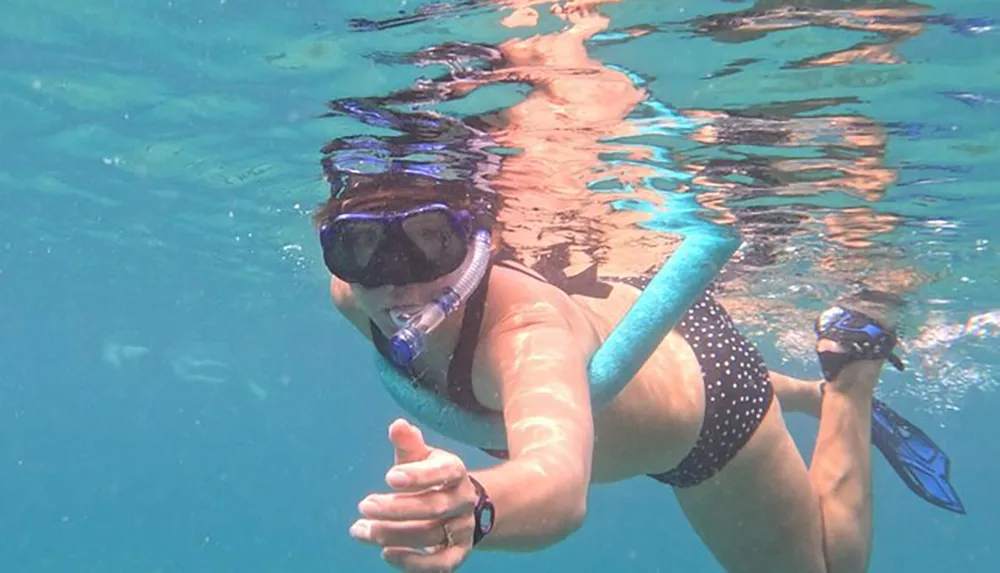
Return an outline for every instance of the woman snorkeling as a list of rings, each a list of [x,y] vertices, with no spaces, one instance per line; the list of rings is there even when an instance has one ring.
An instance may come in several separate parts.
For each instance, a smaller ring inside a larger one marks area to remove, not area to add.
[[[397,493],[371,495],[359,505],[363,516],[351,530],[356,538],[383,546],[385,559],[409,571],[453,571],[476,545],[488,549],[522,551],[542,549],[569,535],[583,522],[588,486],[646,475],[673,486],[686,515],[720,562],[730,571],[864,571],[870,553],[872,396],[882,362],[893,357],[894,334],[863,313],[835,307],[820,317],[817,348],[827,381],[822,386],[769,372],[758,354],[709,295],[699,300],[615,401],[595,416],[591,411],[586,370],[589,357],[639,293],[633,286],[617,285],[604,299],[566,293],[527,269],[498,256],[490,236],[490,209],[471,193],[419,193],[443,187],[420,177],[353,177],[331,210],[321,214],[324,255],[332,275],[331,292],[337,307],[389,359],[404,364],[408,377],[470,410],[503,411],[509,440],[507,452],[490,452],[507,460],[490,469],[470,473],[456,455],[426,445],[418,428],[400,420],[389,428],[397,460],[385,479]],[[807,468],[785,427],[779,402],[793,410],[820,413],[820,429],[811,467]],[[426,320],[427,337],[417,356],[400,353],[392,343],[414,316]],[[429,554],[419,548],[440,547]]]
[[[873,439],[915,491],[948,509],[962,510],[946,485],[911,469],[921,461],[906,456],[923,446],[940,455],[925,436],[872,397],[884,361],[903,367],[892,353],[896,340],[890,315],[880,316],[862,304],[833,306],[816,320],[816,348],[825,381],[816,384],[773,373],[709,291],[696,300],[611,405],[594,412],[589,395],[588,361],[641,292],[627,281],[568,280],[558,285],[509,253],[498,225],[507,202],[530,201],[529,196],[495,193],[478,180],[446,178],[399,160],[383,173],[339,172],[327,166],[332,196],[316,215],[325,262],[331,274],[331,295],[338,310],[414,383],[471,412],[503,413],[507,437],[506,449],[488,452],[499,460],[494,467],[470,472],[458,455],[428,445],[416,426],[399,419],[388,428],[396,458],[385,479],[392,491],[364,498],[350,534],[360,541],[380,546],[385,560],[406,571],[454,571],[474,550],[534,551],[556,544],[579,528],[587,513],[589,486],[645,475],[671,486],[690,524],[728,572],[853,573],[867,569],[872,544],[871,446]],[[782,409],[818,415],[819,430],[811,464],[807,467],[784,423]],[[573,51],[606,22],[588,8],[565,14],[571,25],[562,47]],[[553,110],[535,101],[508,114],[505,130],[509,139]],[[496,185],[514,188],[511,178],[525,178],[532,155],[557,142],[539,140],[522,145],[521,168],[495,174]],[[508,57],[516,59],[524,45],[509,45]],[[594,95],[592,113],[604,104]],[[553,180],[565,173],[554,167]],[[549,82],[550,96],[560,88]],[[566,117],[586,116],[586,109]]]

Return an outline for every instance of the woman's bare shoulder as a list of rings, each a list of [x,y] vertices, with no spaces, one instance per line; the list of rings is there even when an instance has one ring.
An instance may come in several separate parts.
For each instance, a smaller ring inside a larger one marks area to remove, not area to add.
[[[591,309],[558,287],[544,280],[536,273],[523,271],[519,269],[497,266],[491,276],[489,303],[484,321],[484,332],[494,336],[501,334],[508,334],[513,330],[525,334],[530,327],[543,325],[547,330],[558,326],[566,331],[586,351],[600,342],[600,331],[594,323],[602,322],[594,316]]]

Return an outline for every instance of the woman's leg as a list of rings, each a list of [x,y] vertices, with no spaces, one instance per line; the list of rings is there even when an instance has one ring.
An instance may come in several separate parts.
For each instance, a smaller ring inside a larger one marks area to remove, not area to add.
[[[882,361],[861,361],[848,364],[826,388],[822,401],[819,429],[809,472],[810,478],[821,505],[824,533],[824,552],[829,573],[852,573],[867,570],[872,547],[872,480],[871,429],[873,392],[882,366]],[[819,350],[831,344],[836,349],[836,342],[821,340]]]
[[[821,380],[807,381],[772,372],[771,379],[783,410],[806,414],[821,419],[809,477],[823,509],[824,535],[827,552],[837,551],[840,555],[826,555],[829,563],[845,562],[854,564],[855,569],[847,567],[831,569],[830,572],[864,570],[871,553],[871,399],[881,366],[881,362],[867,361],[848,364],[824,393]],[[818,351],[839,350],[838,344],[823,339],[818,345]]]
[[[822,402],[821,380],[802,380],[771,371],[771,379],[775,392],[779,400],[783,411],[807,414],[815,418],[820,418]]]
[[[825,396],[819,397],[819,385],[773,374],[779,398],[747,445],[716,476],[695,487],[674,490],[693,527],[728,571],[783,573],[859,573],[866,570],[871,550],[871,400],[882,362],[869,360],[850,363],[826,386]],[[805,412],[821,410],[820,426],[811,466],[807,468],[781,417],[781,409],[786,401]],[[818,350],[829,350],[834,343],[821,339]]]

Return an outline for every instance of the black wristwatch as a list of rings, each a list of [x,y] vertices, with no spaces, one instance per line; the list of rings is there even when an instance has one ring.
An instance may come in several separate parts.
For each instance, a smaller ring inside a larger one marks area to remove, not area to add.
[[[469,478],[479,496],[474,509],[475,527],[473,534],[473,546],[477,545],[493,528],[495,520],[495,509],[493,503],[482,484],[470,475]]]

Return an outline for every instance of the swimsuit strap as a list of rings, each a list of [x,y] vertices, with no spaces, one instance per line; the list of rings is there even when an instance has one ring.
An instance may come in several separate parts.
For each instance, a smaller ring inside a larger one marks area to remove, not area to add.
[[[491,412],[475,399],[472,388],[472,373],[475,351],[477,346],[486,303],[491,268],[488,268],[482,280],[467,301],[460,329],[459,338],[450,360],[446,379],[447,395],[456,405],[474,412]],[[372,338],[376,348],[381,355],[391,362],[390,355],[390,340],[373,321],[369,319],[369,326]],[[420,384],[420,377],[411,369],[403,369],[397,366],[413,381]]]

